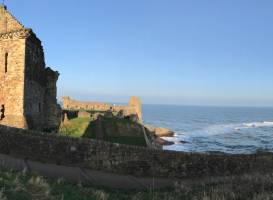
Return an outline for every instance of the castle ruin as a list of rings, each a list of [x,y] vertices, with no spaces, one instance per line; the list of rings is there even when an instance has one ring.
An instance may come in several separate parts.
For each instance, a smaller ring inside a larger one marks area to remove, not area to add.
[[[137,116],[139,121],[142,121],[142,109],[141,100],[137,97],[131,97],[129,101],[128,105],[124,106],[117,105],[104,103],[90,102],[85,102],[74,100],[69,97],[63,97],[63,109],[66,110],[86,110],[103,111],[107,111],[112,110],[110,111],[118,112],[122,111],[125,116],[133,115]]]
[[[40,41],[32,30],[24,27],[7,9],[5,6],[0,6],[0,124],[19,128],[41,130],[55,130],[59,127],[61,110],[59,105],[57,103],[56,95],[57,91],[56,84],[59,74],[58,72],[54,71],[45,65],[43,48]]]

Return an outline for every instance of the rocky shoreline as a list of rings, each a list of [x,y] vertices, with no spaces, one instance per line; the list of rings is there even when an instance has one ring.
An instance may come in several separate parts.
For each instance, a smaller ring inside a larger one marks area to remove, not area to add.
[[[147,130],[151,137],[153,141],[153,143],[162,147],[163,146],[173,145],[174,143],[174,142],[163,139],[162,137],[173,137],[175,133],[171,130],[167,128],[159,127],[157,127],[150,125],[145,124],[144,126],[146,130]]]

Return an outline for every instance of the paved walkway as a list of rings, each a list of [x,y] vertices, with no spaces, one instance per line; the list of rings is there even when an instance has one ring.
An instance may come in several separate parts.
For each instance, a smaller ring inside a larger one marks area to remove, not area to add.
[[[172,186],[176,180],[174,179],[143,178],[126,175],[121,175],[99,171],[83,169],[78,167],[70,167],[58,165],[50,164],[46,164],[38,162],[28,161],[23,159],[19,159],[6,155],[0,154],[0,167],[21,171],[26,169],[30,172],[36,172],[43,176],[50,178],[63,178],[68,181],[77,183],[80,182],[86,183],[98,186],[104,186],[112,188],[121,189],[134,189],[141,190],[154,188],[155,189],[163,188]]]

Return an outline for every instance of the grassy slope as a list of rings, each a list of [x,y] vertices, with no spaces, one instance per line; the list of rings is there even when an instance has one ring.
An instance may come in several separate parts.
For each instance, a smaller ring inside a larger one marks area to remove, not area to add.
[[[122,119],[122,120],[117,119],[113,118],[104,118],[103,123],[105,133],[104,140],[106,141],[124,144],[134,145],[141,146],[146,146],[144,135],[141,131],[140,127],[127,120]],[[74,137],[81,137],[96,138],[95,131],[95,125],[92,118],[76,118],[71,120],[64,125],[61,126],[59,131],[62,135],[66,135]]]
[[[76,118],[69,121],[64,124],[61,125],[60,130],[59,129],[60,134],[68,136],[77,137],[82,137],[86,130],[91,120],[91,118]]]
[[[38,175],[21,172],[17,172],[0,169],[0,199],[4,200],[8,199],[13,200],[27,200],[31,199],[40,200],[108,200],[122,199],[130,200],[146,200],[150,199],[159,200],[163,199],[170,200],[178,199],[215,200],[247,199],[252,200],[273,199],[273,174],[259,175],[245,175],[237,177],[230,177],[206,180],[199,180],[177,184],[174,189],[168,189],[157,191],[150,190],[144,191],[136,191],[114,190],[89,186],[85,186],[80,184],[70,184],[62,180],[55,181],[46,179]]]

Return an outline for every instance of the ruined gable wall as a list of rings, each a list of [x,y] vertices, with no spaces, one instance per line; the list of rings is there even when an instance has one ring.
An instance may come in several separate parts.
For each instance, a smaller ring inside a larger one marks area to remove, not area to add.
[[[63,109],[68,110],[90,110],[103,111],[107,111],[111,109],[116,112],[123,111],[123,113],[125,116],[132,115],[137,115],[140,121],[142,121],[141,101],[140,100],[139,98],[135,97],[131,97],[128,105],[126,106],[118,106],[110,104],[102,103],[85,102],[79,101],[74,100],[68,97],[63,97]]]
[[[24,93],[24,66],[25,60],[24,56],[25,52],[25,37],[27,34],[27,32],[23,30],[23,26],[2,6],[0,6],[0,106],[4,105],[5,109],[5,118],[0,121],[0,125],[1,124],[23,128],[28,128],[24,117],[23,107]]]
[[[23,25],[18,22],[3,6],[0,6],[0,33],[10,32],[21,29],[25,28],[23,26]]]
[[[104,103],[88,102],[84,102],[70,99],[69,97],[63,97],[63,108],[67,110],[92,110],[105,111],[110,110],[111,107],[113,107],[113,105]]]
[[[25,120],[23,111],[24,89],[24,66],[25,60],[24,56],[25,50],[25,40],[17,37],[13,35],[7,38],[0,34],[0,106],[3,105],[5,106],[5,118],[0,121],[0,124],[3,124],[23,128],[27,127]],[[7,66],[7,72],[5,72],[5,54],[8,53]]]
[[[43,48],[39,39],[33,34],[26,40],[26,53],[25,94],[25,113],[27,121],[29,125],[30,129],[43,130],[54,130],[58,129],[60,123],[61,117],[60,115],[61,111],[56,98],[57,94],[57,90],[56,83],[58,79],[59,73],[45,67],[45,62]]]
[[[30,129],[42,129],[43,125],[44,115],[43,117],[44,107],[44,101],[46,81],[45,72],[45,66],[43,49],[39,40],[33,34],[26,39],[25,64],[25,84],[24,107],[24,112]]]
[[[3,104],[5,107],[5,118],[0,123],[1,124],[23,128],[35,129],[42,130],[51,124],[52,126],[54,120],[56,120],[56,111],[61,109],[57,106],[56,94],[56,83],[58,75],[47,72],[51,71],[45,68],[44,54],[41,42],[32,31],[31,29],[26,29],[7,11],[5,7],[0,6],[0,87],[0,109]],[[8,53],[8,60],[7,62],[6,56]],[[53,110],[53,113],[48,113]],[[8,66],[5,65],[8,62]]]
[[[54,71],[49,68],[46,68],[46,87],[44,101],[44,130],[53,131],[58,129],[61,122],[61,109],[60,105],[57,104],[57,97],[56,99],[57,93],[57,88],[56,83],[58,79],[59,75],[59,73]]]
[[[132,109],[133,108],[139,118],[140,121],[144,120],[142,118],[142,104],[140,98],[136,97],[131,97],[129,101],[128,107]]]

